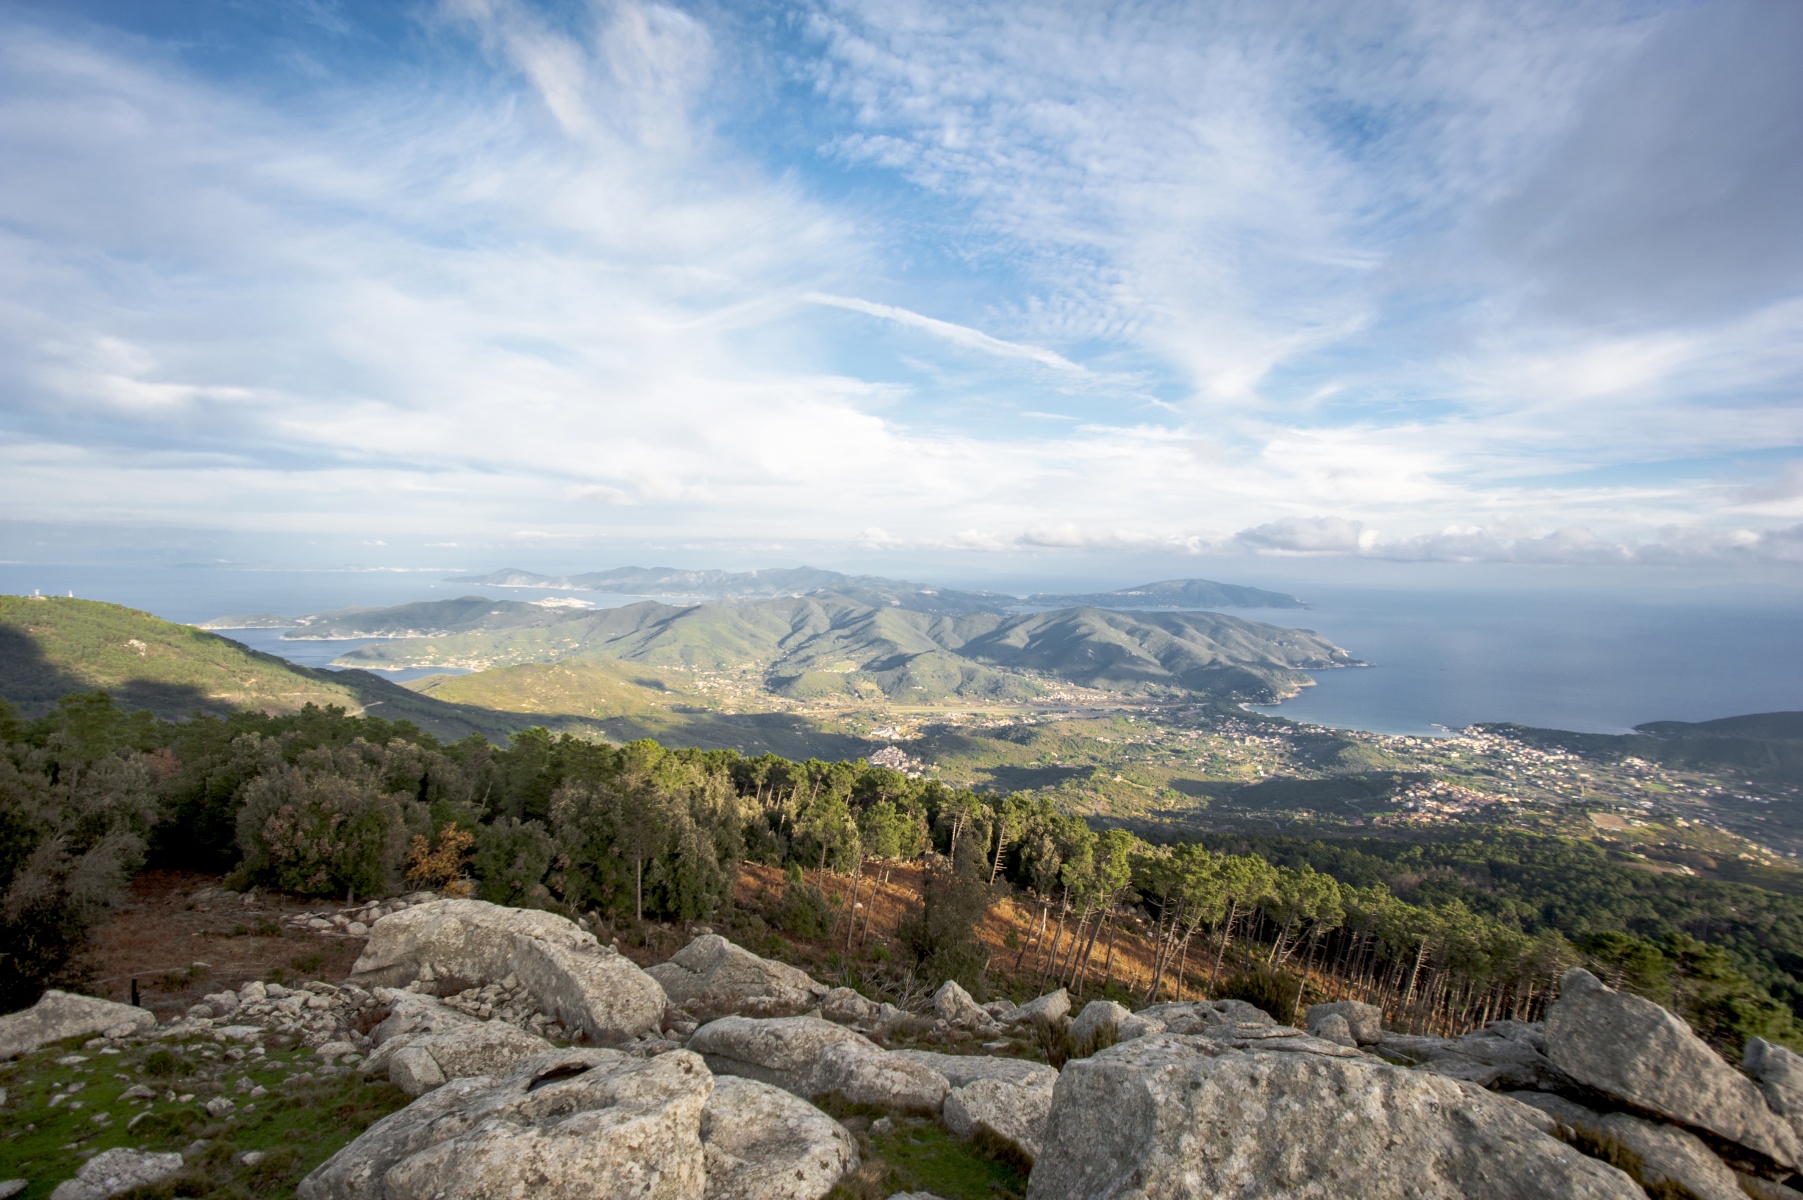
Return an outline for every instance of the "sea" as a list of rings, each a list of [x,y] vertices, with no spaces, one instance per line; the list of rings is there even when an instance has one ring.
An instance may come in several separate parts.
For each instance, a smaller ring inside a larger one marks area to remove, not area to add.
[[[1266,711],[1310,723],[1389,734],[1444,735],[1474,722],[1510,721],[1547,728],[1616,733],[1653,720],[1703,720],[1755,712],[1803,710],[1803,603],[1781,590],[1719,591],[1696,595],[1560,587],[1446,588],[1318,583],[1290,587],[1310,603],[1307,609],[1225,610],[1243,618],[1314,630],[1372,665],[1315,672],[1316,685]],[[518,600],[577,597],[601,607],[630,603],[637,597],[493,587],[445,580],[443,572],[350,570],[254,570],[184,567],[45,566],[0,563],[0,594],[68,594],[129,605],[181,623],[196,623],[231,614],[301,615],[354,605],[380,606],[469,595]],[[364,641],[285,641],[278,629],[240,629],[224,635],[306,666],[323,667]],[[398,681],[429,672],[389,672]]]

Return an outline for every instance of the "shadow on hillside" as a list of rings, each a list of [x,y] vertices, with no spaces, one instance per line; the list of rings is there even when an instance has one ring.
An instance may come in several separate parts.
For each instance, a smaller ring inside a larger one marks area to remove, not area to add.
[[[768,753],[796,760],[815,758],[830,760],[853,759],[867,756],[883,744],[851,736],[822,731],[803,718],[781,713],[728,714],[710,713],[685,713],[681,714],[604,718],[569,716],[545,716],[532,719],[554,730],[598,730],[615,743],[650,737],[667,746],[735,750],[750,757]]]
[[[25,716],[38,716],[52,708],[59,698],[69,693],[102,690],[95,684],[50,662],[30,635],[13,626],[0,623],[0,696],[14,704]],[[145,708],[166,719],[184,719],[199,711],[218,715],[232,711],[229,705],[209,697],[197,687],[146,679],[131,679],[105,689],[119,706],[129,711]]]
[[[1061,766],[1001,766],[977,769],[974,773],[981,786],[1002,792],[1027,791],[1056,786],[1075,778],[1089,775],[1093,768]]]
[[[1210,807],[1249,813],[1304,809],[1325,814],[1356,816],[1389,809],[1395,792],[1413,782],[1428,778],[1423,775],[1389,772],[1375,772],[1318,779],[1274,778],[1251,784],[1175,778],[1168,785],[1179,793],[1209,802]]]

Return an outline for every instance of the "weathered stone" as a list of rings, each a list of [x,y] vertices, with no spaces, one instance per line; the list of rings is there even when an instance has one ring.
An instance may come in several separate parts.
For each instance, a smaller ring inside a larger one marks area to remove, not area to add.
[[[437,1031],[406,1033],[386,1039],[370,1056],[364,1069],[370,1073],[386,1073],[389,1080],[408,1094],[417,1097],[451,1079],[504,1073],[520,1061],[552,1051],[551,1043],[503,1021],[448,1026]]]
[[[1358,1057],[1230,1051],[1209,1040],[1165,1034],[1131,1040],[1066,1066],[1057,1086],[1041,1155],[1030,1178],[1029,1200],[1232,1196],[1246,1200],[1304,1196],[1319,1200],[1540,1200],[1645,1200],[1628,1177],[1545,1134],[1513,1104],[1454,1081]]]
[[[33,1006],[0,1017],[0,1060],[26,1054],[46,1044],[72,1037],[84,1037],[117,1031],[118,1036],[147,1032],[155,1027],[156,1019],[149,1010],[102,999],[50,989]]]
[[[1311,1035],[1332,1043],[1356,1048],[1358,1043],[1350,1025],[1345,1017],[1337,1013],[1327,1013],[1310,1022],[1309,1030]]]
[[[1619,1162],[1623,1162],[1645,1187],[1675,1189],[1695,1200],[1744,1200],[1745,1194],[1732,1170],[1697,1136],[1674,1126],[1659,1124],[1624,1113],[1601,1114],[1551,1093],[1517,1093],[1511,1096],[1550,1115],[1584,1147],[1595,1153],[1609,1153]]]
[[[965,989],[954,980],[946,980],[934,995],[934,1012],[939,1019],[953,1025],[966,1028],[974,1028],[991,1023],[991,1016],[978,1005]]]
[[[1757,1082],[1768,1104],[1776,1113],[1789,1119],[1794,1129],[1803,1137],[1803,1057],[1784,1047],[1771,1043],[1760,1037],[1752,1037],[1746,1044],[1743,1056],[1743,1068]]]
[[[1040,1155],[1044,1132],[1053,1097],[1051,1090],[1035,1087],[1021,1087],[991,1079],[982,1079],[954,1089],[944,1098],[943,1123],[955,1136],[974,1141],[1011,1159],[1029,1171]]]
[[[96,1154],[78,1170],[74,1179],[62,1182],[51,1192],[51,1200],[101,1200],[141,1187],[155,1184],[173,1175],[182,1168],[184,1161],[180,1153],[150,1153],[132,1149],[117,1148]]]
[[[1060,988],[1055,991],[1041,996],[1002,1014],[999,1019],[1003,1024],[1014,1025],[1038,1021],[1055,1021],[1068,1015],[1070,1008],[1070,999],[1066,989]]]
[[[1359,1057],[1359,1051],[1353,1046],[1327,1041],[1290,1026],[1220,1023],[1202,1026],[1189,1036],[1201,1038],[1226,1048],[1255,1050],[1263,1052],[1312,1054],[1333,1057]]]
[[[1167,1028],[1163,1021],[1140,1014],[1134,1014],[1120,1024],[1117,1034],[1117,1040],[1124,1041],[1145,1036],[1166,1032]]]
[[[1081,1056],[1118,1040],[1122,1024],[1134,1016],[1125,1006],[1112,1001],[1095,1000],[1087,1003],[1073,1022],[1069,1032],[1071,1042]]]
[[[1329,1016],[1339,1016],[1345,1020],[1356,1042],[1361,1045],[1371,1045],[1382,1041],[1384,1037],[1383,1010],[1378,1006],[1359,1001],[1348,1000],[1311,1005],[1306,1012],[1306,1024],[1313,1033],[1319,1021]]]
[[[847,987],[830,989],[820,1002],[821,1016],[838,1024],[872,1028],[882,1023],[882,1005]]]
[[[371,1043],[379,1047],[402,1035],[436,1032],[479,1024],[478,1018],[444,1004],[433,996],[409,992],[390,992],[383,988],[383,995],[389,1005],[389,1014],[369,1032]]]
[[[868,1105],[901,1112],[938,1113],[949,1089],[949,1082],[934,1070],[871,1045],[846,1042],[828,1047],[821,1057],[811,1084],[813,1097],[834,1096],[853,1104]]]
[[[942,1075],[896,1054],[890,1054],[857,1033],[822,1019],[811,1017],[771,1018],[725,1017],[701,1027],[689,1038],[688,1049],[703,1055],[713,1072],[756,1079],[808,1099],[833,1094],[853,1103],[875,1105],[902,1110],[937,1112],[950,1085]]]
[[[980,1080],[993,1080],[1021,1087],[1038,1088],[1049,1092],[1056,1084],[1059,1072],[1048,1065],[1030,1060],[981,1055],[952,1055],[916,1049],[902,1049],[889,1052],[895,1056],[909,1060],[944,1077],[952,1088],[964,1087]]]
[[[30,1185],[30,1181],[22,1178],[0,1180],[0,1200],[10,1200],[27,1189]]]
[[[813,1006],[827,990],[798,968],[761,957],[716,934],[706,934],[696,938],[667,961],[649,968],[646,972],[662,986],[670,1001],[702,1017],[739,1013],[751,1015],[782,1015]]]
[[[1737,1183],[1745,1194],[1756,1200],[1803,1200],[1803,1193],[1787,1186],[1758,1176],[1744,1173],[1737,1173]]]
[[[1648,1000],[1608,988],[1587,971],[1574,968],[1563,977],[1560,996],[1549,1011],[1545,1032],[1548,1059],[1574,1079],[1641,1110],[1703,1130],[1794,1170],[1803,1160],[1803,1145],[1789,1121],[1771,1110],[1758,1086],[1725,1062],[1677,1016]]]
[[[418,981],[430,981],[432,990],[444,995],[515,975],[540,1008],[569,1029],[580,1031],[599,1044],[616,1044],[656,1030],[661,1024],[667,999],[661,986],[632,962],[562,917],[540,911],[507,908],[473,900],[443,900],[420,904],[378,920],[353,971],[352,982],[366,986],[400,987]]]
[[[610,1050],[565,1050],[527,1060],[502,1077],[480,1076],[452,1081],[375,1124],[304,1179],[296,1190],[297,1200],[521,1200],[619,1195],[674,1200],[701,1200],[706,1174],[700,1136],[701,1115],[712,1093],[713,1079],[699,1057],[680,1050],[644,1061]]]
[[[1135,1014],[1142,1019],[1160,1021],[1170,1033],[1192,1033],[1212,1025],[1226,1024],[1243,1025],[1275,1025],[1271,1016],[1247,1001],[1229,1000],[1172,1002],[1150,1006]]]
[[[749,1079],[727,1076],[716,1078],[712,1095],[703,1112],[700,1133],[706,1161],[706,1200],[820,1200],[846,1172],[855,1169],[859,1161],[855,1144],[844,1127],[814,1106],[781,1089]]]

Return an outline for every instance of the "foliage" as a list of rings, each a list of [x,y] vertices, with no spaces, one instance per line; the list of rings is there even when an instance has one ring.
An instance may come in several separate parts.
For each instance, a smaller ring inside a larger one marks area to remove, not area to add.
[[[244,855],[243,868],[250,879],[303,895],[380,894],[391,889],[404,850],[407,794],[386,790],[381,767],[381,749],[359,741],[338,751],[323,747],[303,753],[296,764],[283,763],[247,783],[238,820],[239,843]]]
[[[974,932],[990,901],[981,862],[972,854],[957,860],[933,860],[924,874],[920,906],[899,925],[896,938],[916,965],[918,977],[929,980],[956,980],[977,998],[987,994],[987,955]]]
[[[11,742],[0,748],[0,1012],[33,1003],[44,987],[67,972],[89,929],[116,903],[144,856],[145,836],[155,819],[154,773],[143,757],[121,743],[131,727],[89,696],[66,697],[38,728],[40,746]],[[10,710],[0,705],[0,728],[18,729]]]
[[[806,882],[799,864],[791,863],[785,873],[785,885],[776,905],[770,914],[771,920],[779,929],[793,937],[806,938],[820,938],[826,933],[831,914],[829,905],[820,889],[811,883]]]
[[[446,823],[440,831],[435,846],[423,835],[413,835],[407,852],[406,879],[409,885],[425,889],[444,889],[461,880],[475,841],[474,834],[458,828],[455,823]]]

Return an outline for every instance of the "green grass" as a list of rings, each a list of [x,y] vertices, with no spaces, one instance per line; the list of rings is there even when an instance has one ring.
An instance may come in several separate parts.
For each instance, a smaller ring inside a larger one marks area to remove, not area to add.
[[[129,1047],[114,1055],[79,1048],[79,1039],[0,1065],[0,1085],[9,1093],[0,1114],[0,1179],[25,1178],[31,1182],[22,1200],[41,1200],[97,1152],[118,1147],[185,1153],[184,1171],[162,1184],[128,1193],[132,1200],[163,1200],[177,1195],[225,1200],[282,1200],[303,1176],[379,1118],[406,1105],[408,1097],[386,1081],[366,1081],[355,1075],[323,1076],[311,1051],[274,1049],[234,1061],[218,1043],[200,1040]],[[235,1100],[236,1110],[219,1119],[207,1114],[204,1103],[222,1094]],[[134,1102],[121,1094],[140,1083],[156,1092],[155,1099]],[[79,1083],[71,1101],[51,1106],[51,1097]],[[252,1167],[236,1161],[253,1150],[266,1156]],[[260,1098],[246,1094],[253,1085],[268,1089]],[[72,1055],[86,1061],[59,1062]],[[188,1153],[197,1140],[207,1144]]]
[[[1017,1168],[971,1143],[960,1141],[934,1122],[922,1119],[893,1118],[893,1131],[879,1136],[860,1135],[863,1162],[858,1170],[841,1181],[828,1195],[827,1200],[881,1200],[898,1192],[928,1191],[946,1200],[1008,1200],[1026,1195],[1027,1179]]]

